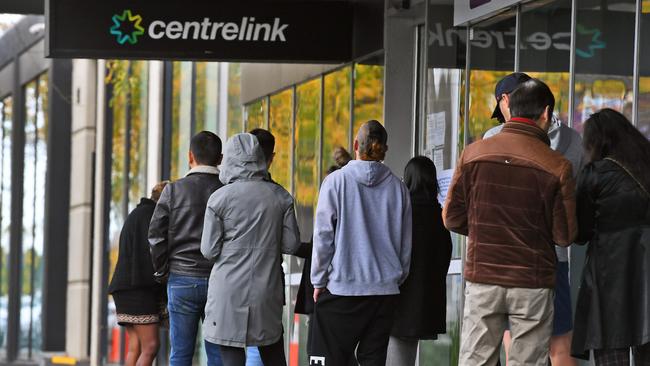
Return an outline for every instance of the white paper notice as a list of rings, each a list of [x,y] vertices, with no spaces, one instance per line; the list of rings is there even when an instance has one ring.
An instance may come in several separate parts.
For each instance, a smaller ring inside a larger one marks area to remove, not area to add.
[[[433,152],[433,161],[438,171],[443,169],[444,165],[444,157],[443,153],[444,149],[440,148],[441,149],[435,149]]]
[[[425,150],[428,152],[435,148],[434,140],[435,138],[435,114],[429,114],[428,116],[427,114],[426,139],[426,143]]]
[[[433,140],[434,146],[439,146],[444,145],[445,141],[446,123],[446,111],[441,111],[443,112],[433,113],[434,125],[434,131]]]
[[[437,177],[440,190],[439,194],[438,199],[441,204],[444,204],[445,199],[446,199],[449,187],[450,186],[452,177],[453,177],[454,169],[450,169],[446,170],[441,170],[437,172]]]

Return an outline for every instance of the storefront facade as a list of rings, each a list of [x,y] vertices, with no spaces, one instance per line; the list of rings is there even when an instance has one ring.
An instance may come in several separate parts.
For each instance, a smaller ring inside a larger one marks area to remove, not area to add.
[[[61,336],[59,329],[65,327],[66,309],[66,295],[57,291],[66,287],[68,262],[67,251],[70,173],[70,88],[71,62],[67,60],[47,60],[43,56],[44,17],[32,16],[24,18],[0,38],[0,172],[0,307],[0,362],[35,362],[43,351],[61,351],[65,346],[65,337]]]
[[[105,291],[116,262],[119,232],[127,214],[158,180],[181,178],[188,171],[187,152],[192,134],[207,129],[225,138],[258,127],[269,129],[276,136],[276,156],[271,170],[272,178],[294,195],[302,240],[310,241],[319,186],[332,162],[331,152],[336,145],[351,149],[357,128],[368,119],[378,119],[387,127],[390,149],[385,163],[400,177],[409,158],[422,154],[434,159],[444,187],[464,147],[481,138],[484,132],[498,123],[489,117],[496,104],[493,93],[495,83],[508,72],[524,71],[547,82],[556,96],[556,112],[563,122],[579,131],[590,113],[608,106],[626,114],[645,135],[650,137],[650,8],[648,0],[573,0],[535,1],[501,7],[454,25],[455,4],[451,0],[402,1],[354,1],[349,57],[341,62],[303,64],[243,63],[130,59],[66,60],[44,58],[42,17],[27,17],[13,29],[21,35],[19,39],[7,32],[0,40],[0,172],[0,363],[36,363],[43,359],[52,361],[50,352],[71,357],[68,361],[98,365],[124,362],[126,335],[116,324],[114,303]],[[447,334],[421,344],[418,365],[457,365],[463,305],[462,262],[465,244],[462,237],[454,236],[453,260],[447,278]],[[308,318],[292,313],[303,262],[287,255],[284,265],[286,275],[285,344],[290,365],[305,365]],[[582,247],[571,250],[571,281],[575,296],[584,258]],[[166,364],[165,344],[158,364]],[[5,49],[15,38],[23,42]]]

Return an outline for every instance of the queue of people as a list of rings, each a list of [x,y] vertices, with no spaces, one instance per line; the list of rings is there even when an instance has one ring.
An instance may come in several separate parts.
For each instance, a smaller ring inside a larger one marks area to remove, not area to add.
[[[407,163],[401,180],[383,162],[388,152],[388,135],[381,123],[372,120],[362,124],[354,140],[354,159],[342,148],[335,148],[336,164],[329,169],[319,192],[312,242],[301,244],[292,195],[273,181],[268,170],[275,154],[275,139],[269,131],[258,129],[230,137],[222,151],[222,140],[210,131],[199,132],[190,142],[188,175],[174,182],[162,182],[128,216],[121,234],[118,263],[109,291],[114,297],[119,321],[130,335],[127,365],[151,365],[159,348],[158,330],[168,317],[171,343],[170,365],[192,365],[198,332],[201,327],[209,366],[287,365],[283,341],[282,310],[285,302],[282,254],[292,254],[306,259],[295,312],[309,315],[308,365],[321,366],[375,365],[415,366],[419,341],[435,339],[446,332],[446,277],[451,258],[451,231],[468,237],[464,274],[466,282],[459,365],[497,365],[504,344],[508,365],[577,365],[573,357],[586,358],[593,354],[596,365],[629,365],[631,351],[636,365],[650,364],[650,142],[620,113],[607,109],[597,112],[584,124],[584,139],[554,116],[555,98],[546,83],[519,72],[507,76],[495,86],[496,108],[493,116],[502,124],[487,132],[483,139],[466,147],[459,160],[443,207],[437,202],[440,195],[435,164],[427,157],[415,157]],[[589,245],[576,313],[572,317],[567,248],[572,244]]]

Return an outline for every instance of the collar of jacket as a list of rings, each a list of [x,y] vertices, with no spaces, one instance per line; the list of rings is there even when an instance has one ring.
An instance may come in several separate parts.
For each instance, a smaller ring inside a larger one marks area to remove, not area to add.
[[[540,128],[538,126],[511,120],[505,124],[501,132],[518,134],[523,135],[527,135],[538,139],[550,146],[550,140],[547,133]]]
[[[216,167],[204,165],[198,165],[191,169],[185,176],[188,176],[192,174],[199,174],[197,173],[210,174],[219,175],[220,173],[218,168]]]
[[[156,202],[152,200],[151,199],[146,197],[142,197],[140,201],[139,205],[156,205]]]

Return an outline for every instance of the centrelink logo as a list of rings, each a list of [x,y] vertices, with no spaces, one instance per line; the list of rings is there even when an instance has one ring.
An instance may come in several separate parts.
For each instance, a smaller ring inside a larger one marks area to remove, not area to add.
[[[241,22],[218,22],[206,17],[199,21],[172,21],[154,20],[148,26],[146,32],[142,24],[144,19],[139,15],[133,15],[131,10],[125,10],[120,14],[113,15],[110,34],[115,35],[118,43],[122,45],[128,44],[135,45],[138,41],[138,37],[145,35],[154,40],[166,39],[171,40],[186,39],[197,40],[207,40],[243,41],[286,42],[287,38],[285,32],[290,25],[281,22],[280,18],[274,18],[272,23],[256,22],[255,17],[242,17]]]
[[[124,45],[125,43],[134,44],[138,43],[138,36],[144,35],[145,29],[141,26],[142,18],[140,15],[132,15],[131,10],[124,10],[121,15],[115,14],[112,18],[113,25],[110,29],[110,34],[115,35],[119,44]],[[125,23],[130,23],[131,27],[130,32],[126,31]]]

